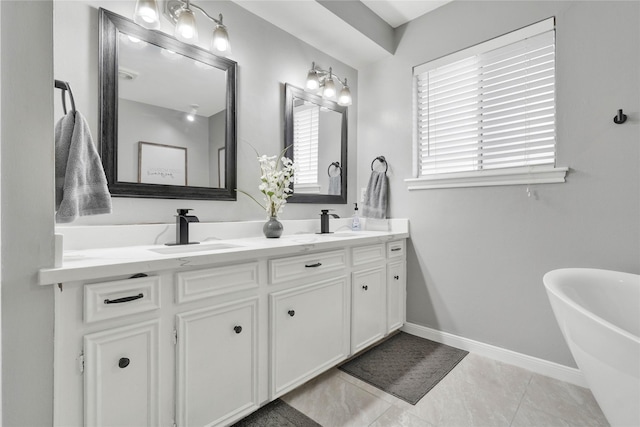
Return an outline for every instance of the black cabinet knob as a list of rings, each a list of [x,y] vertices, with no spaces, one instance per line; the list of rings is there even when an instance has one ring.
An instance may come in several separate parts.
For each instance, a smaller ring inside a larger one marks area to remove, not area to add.
[[[362,288],[363,289],[366,291],[368,290],[368,285],[363,285]]]
[[[242,327],[238,325],[233,328],[236,334],[240,334],[242,331]]]
[[[395,275],[394,278],[395,280],[399,280],[399,276],[397,275]]]
[[[289,310],[288,313],[292,318],[295,314],[295,311],[293,310]]]
[[[130,359],[125,357],[119,359],[118,366],[121,368],[126,368],[130,363]]]

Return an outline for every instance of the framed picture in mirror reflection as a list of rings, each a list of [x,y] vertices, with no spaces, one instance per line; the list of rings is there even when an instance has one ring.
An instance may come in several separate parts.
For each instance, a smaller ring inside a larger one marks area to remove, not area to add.
[[[138,182],[152,184],[176,185],[187,186],[187,148],[183,147],[140,141],[138,145]]]

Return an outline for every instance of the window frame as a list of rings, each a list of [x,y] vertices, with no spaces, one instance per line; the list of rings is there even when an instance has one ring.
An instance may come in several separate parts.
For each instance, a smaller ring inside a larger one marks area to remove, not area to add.
[[[455,172],[444,172],[420,175],[421,159],[422,153],[421,142],[418,134],[419,118],[418,92],[417,88],[418,76],[430,70],[487,52],[551,30],[555,31],[555,18],[551,17],[544,20],[453,53],[414,67],[412,79],[413,85],[413,110],[412,114],[413,134],[413,176],[405,181],[409,190],[417,190],[439,188],[472,187],[504,185],[521,185],[564,182],[569,167],[557,167],[557,131],[554,141],[556,145],[553,164],[511,167]],[[553,118],[556,120],[557,112]]]

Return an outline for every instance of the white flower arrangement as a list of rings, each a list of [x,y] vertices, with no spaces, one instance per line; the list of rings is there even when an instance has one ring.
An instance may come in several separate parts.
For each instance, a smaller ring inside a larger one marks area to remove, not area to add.
[[[270,156],[262,155],[257,158],[260,165],[261,173],[261,182],[258,188],[264,196],[263,201],[264,205],[257,200],[245,191],[238,190],[252,199],[261,206],[265,208],[268,217],[276,217],[282,212],[287,199],[293,191],[290,186],[295,170],[295,166],[292,160],[282,155],[284,151],[278,156]]]

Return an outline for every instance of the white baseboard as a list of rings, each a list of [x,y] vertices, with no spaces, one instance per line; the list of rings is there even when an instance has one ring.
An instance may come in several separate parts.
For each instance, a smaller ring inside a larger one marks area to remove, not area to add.
[[[437,330],[419,325],[410,323],[405,323],[401,330],[407,333],[471,352],[489,358],[523,368],[542,375],[583,387],[588,387],[583,375],[577,368],[573,368],[506,349]]]

